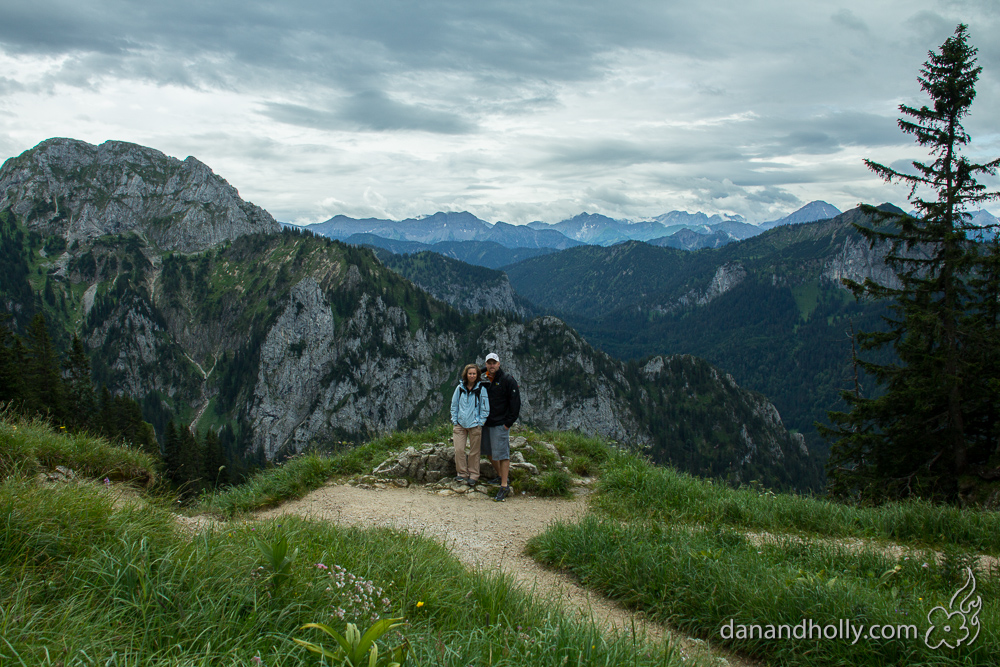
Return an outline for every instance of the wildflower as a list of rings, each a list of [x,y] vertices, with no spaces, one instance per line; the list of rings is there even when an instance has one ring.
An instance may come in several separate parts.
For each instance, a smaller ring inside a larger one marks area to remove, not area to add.
[[[928,563],[923,563],[922,568],[927,568],[929,567]]]
[[[261,657],[259,656],[255,656],[252,658],[252,662],[256,665],[261,665],[263,662]]]
[[[417,605],[417,608],[424,606],[424,602],[422,601],[418,601]]]
[[[322,569],[324,570],[329,569],[327,566],[322,563],[318,563],[315,565],[318,569]]]
[[[105,477],[104,479],[104,483],[107,487],[108,486],[110,485],[110,481],[108,477]]]

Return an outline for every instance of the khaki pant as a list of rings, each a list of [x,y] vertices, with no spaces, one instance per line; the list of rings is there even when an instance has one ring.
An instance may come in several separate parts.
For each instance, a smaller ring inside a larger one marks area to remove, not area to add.
[[[466,428],[456,425],[453,428],[453,438],[455,450],[455,460],[457,475],[474,481],[478,481],[480,470],[480,450],[482,427]],[[466,446],[467,442],[469,447],[468,455],[466,455]]]

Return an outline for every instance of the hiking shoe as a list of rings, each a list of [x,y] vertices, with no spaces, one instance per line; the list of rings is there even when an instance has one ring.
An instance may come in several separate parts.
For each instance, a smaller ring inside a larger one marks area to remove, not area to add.
[[[496,502],[504,502],[507,496],[510,494],[511,490],[510,486],[500,486],[499,490],[494,500]]]
[[[475,487],[477,483],[477,480],[468,479],[464,481],[466,482],[466,484],[470,487]]]
[[[485,484],[492,486],[501,486],[501,478],[498,476],[495,477],[487,480],[486,479]]]
[[[455,482],[466,482],[469,480],[466,478],[461,476],[457,476],[453,478]]]

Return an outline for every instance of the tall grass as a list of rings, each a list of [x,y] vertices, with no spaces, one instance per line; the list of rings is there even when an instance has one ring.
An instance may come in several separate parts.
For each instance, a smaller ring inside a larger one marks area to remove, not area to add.
[[[343,603],[324,568],[338,565],[384,589],[392,615],[407,617],[412,665],[520,665],[530,667],[573,665],[691,665],[671,645],[657,645],[623,636],[606,637],[591,625],[561,614],[555,606],[530,597],[497,572],[469,572],[441,545],[428,539],[387,529],[342,528],[292,517],[263,522],[234,522],[190,536],[179,531],[171,514],[150,501],[115,508],[111,491],[87,485],[36,485],[31,481],[10,479],[0,485],[0,664],[28,666],[127,665],[316,665],[315,658],[291,641],[294,636],[318,642],[320,636],[299,629],[304,623],[322,621],[343,629],[335,607]],[[269,542],[283,535],[299,553],[280,588],[272,583],[254,538]]]
[[[923,641],[928,626],[927,613],[938,604],[948,607],[950,598],[962,584],[953,563],[938,563],[929,556],[896,560],[874,550],[855,551],[826,544],[810,544],[795,540],[757,545],[740,533],[725,528],[667,527],[660,524],[623,523],[588,515],[579,525],[556,525],[529,543],[529,553],[546,564],[570,569],[585,584],[660,621],[669,622],[699,636],[722,640],[721,627],[730,620],[742,625],[797,625],[806,618],[825,626],[847,618],[857,625],[916,625],[918,630],[911,639],[843,641],[822,638],[778,640],[732,638],[727,644],[740,651],[784,665],[995,665],[1000,651],[1000,583],[995,572],[979,572],[978,591],[984,603],[980,614],[981,634],[971,647],[931,650]]]
[[[663,467],[655,467],[629,454],[615,453],[605,467],[594,502],[598,511],[625,520],[644,520],[726,525],[738,528],[778,532],[799,531],[822,536],[876,538],[923,546],[941,546],[950,545],[996,554],[1000,553],[1000,513],[932,504],[925,501],[907,501],[876,507],[857,507],[818,498],[773,493],[750,488],[734,489]]]
[[[16,475],[32,475],[41,470],[64,466],[73,470],[76,474],[91,478],[109,478],[114,481],[128,481],[150,486],[155,480],[156,459],[140,450],[110,443],[102,438],[91,436],[85,433],[68,433],[40,419],[27,419],[5,411],[0,413],[0,478]]]

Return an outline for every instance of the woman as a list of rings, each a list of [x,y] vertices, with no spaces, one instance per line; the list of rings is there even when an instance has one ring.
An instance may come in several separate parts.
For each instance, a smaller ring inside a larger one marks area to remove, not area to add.
[[[487,392],[480,382],[480,373],[476,364],[468,364],[463,369],[460,383],[456,388],[452,398],[451,409],[451,420],[453,424],[453,438],[455,450],[456,480],[464,482],[474,487],[479,477],[480,457],[480,447],[482,428],[489,413],[489,401]],[[466,456],[467,443],[469,447],[469,452]]]

